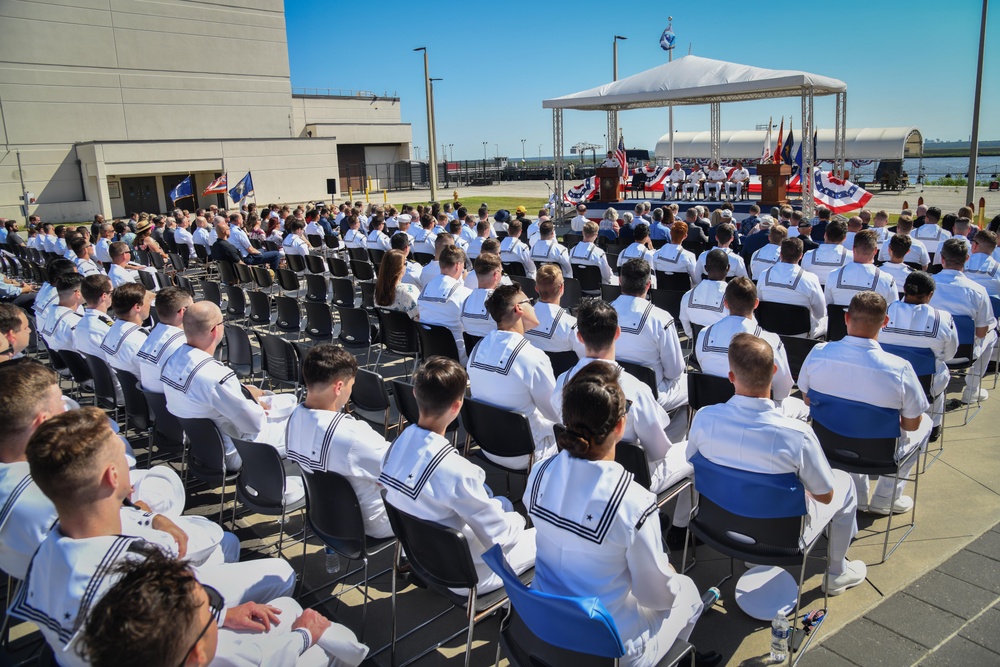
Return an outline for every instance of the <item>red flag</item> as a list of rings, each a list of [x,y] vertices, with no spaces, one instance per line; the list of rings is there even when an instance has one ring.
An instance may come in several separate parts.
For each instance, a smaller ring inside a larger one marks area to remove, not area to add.
[[[782,148],[783,138],[783,118],[782,116],[776,148],[773,154],[773,163],[777,164],[781,163]]]
[[[206,188],[203,192],[203,196],[211,194],[224,194],[228,191],[227,184],[227,175],[223,174],[222,176],[216,179],[206,187]]]

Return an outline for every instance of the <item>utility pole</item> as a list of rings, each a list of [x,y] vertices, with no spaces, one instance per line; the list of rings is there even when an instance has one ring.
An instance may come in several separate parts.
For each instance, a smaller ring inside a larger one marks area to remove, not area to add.
[[[988,0],[983,0],[978,57],[978,62],[972,124],[972,134],[970,140],[970,148],[966,202],[972,204],[975,200],[975,185],[977,173],[978,144],[984,61],[984,56],[987,20]]]
[[[423,52],[427,117],[428,131],[429,182],[431,201],[437,201],[437,191],[436,144],[433,103],[433,92],[429,69],[428,56],[426,47],[419,47],[412,50]]]

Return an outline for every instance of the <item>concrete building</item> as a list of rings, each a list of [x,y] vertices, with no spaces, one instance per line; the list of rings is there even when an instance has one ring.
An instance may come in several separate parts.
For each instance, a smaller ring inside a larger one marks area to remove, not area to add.
[[[87,220],[99,212],[109,219],[136,211],[163,212],[174,207],[166,194],[188,174],[193,175],[196,196],[176,203],[185,209],[231,202],[220,195],[201,196],[206,185],[225,171],[231,187],[250,170],[258,203],[328,199],[328,178],[345,194],[348,183],[341,176],[341,165],[408,161],[411,151],[411,126],[401,122],[399,98],[362,91],[309,91],[298,95],[291,89],[283,0],[44,0],[4,0],[0,5],[0,121],[4,149],[0,159],[0,217],[20,218],[21,193],[28,190],[37,198],[28,210],[51,222]]]

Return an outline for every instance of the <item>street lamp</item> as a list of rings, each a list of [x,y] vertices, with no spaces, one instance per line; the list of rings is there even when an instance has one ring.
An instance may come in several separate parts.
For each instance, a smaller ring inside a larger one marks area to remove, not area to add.
[[[426,47],[419,47],[412,50],[423,52],[428,131],[428,145],[430,195],[433,202],[437,200],[437,179],[436,136],[434,118],[433,95],[433,85],[429,73],[428,55]]]
[[[540,164],[542,160],[542,150],[543,144],[539,144],[538,147],[539,159]]]
[[[615,35],[613,42],[613,80],[618,81],[618,48],[617,44],[619,40],[627,40],[628,38],[623,36]]]
[[[484,153],[484,164],[486,163],[487,159],[487,149],[488,141],[484,141],[482,142]]]
[[[522,163],[526,162],[525,161],[525,145],[526,139],[522,139],[521,141],[522,145]]]
[[[421,158],[420,152],[421,150],[421,147],[414,145],[413,148],[416,154],[416,158],[419,162]]]
[[[453,144],[448,144],[450,151],[450,160],[453,161],[454,161],[453,150]]]

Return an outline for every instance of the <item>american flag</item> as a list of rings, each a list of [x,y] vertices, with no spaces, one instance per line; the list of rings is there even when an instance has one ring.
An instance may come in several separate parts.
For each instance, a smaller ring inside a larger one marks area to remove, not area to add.
[[[227,174],[223,174],[222,176],[216,179],[206,187],[206,188],[203,192],[203,196],[214,194],[226,194],[228,190],[227,181]]]
[[[617,159],[622,170],[622,175],[621,179],[623,183],[628,173],[627,156],[624,144],[623,133],[620,137],[617,149],[615,153],[615,158]]]

